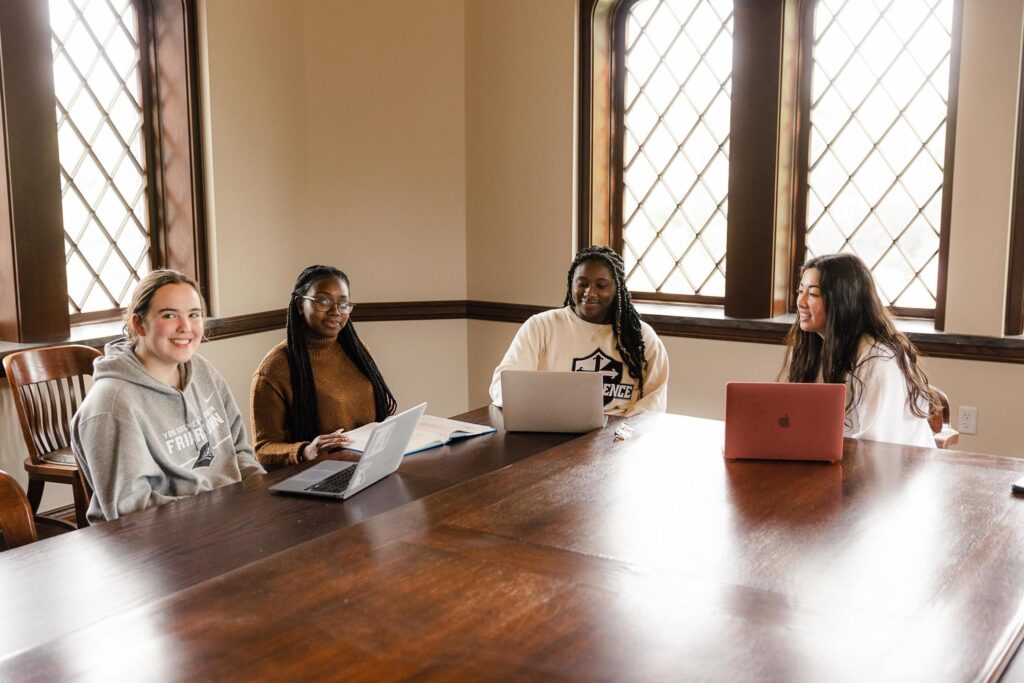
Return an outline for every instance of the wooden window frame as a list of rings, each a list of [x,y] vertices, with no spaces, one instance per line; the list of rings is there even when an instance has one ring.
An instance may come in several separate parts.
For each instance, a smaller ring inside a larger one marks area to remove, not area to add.
[[[793,292],[803,260],[806,217],[807,169],[814,0],[735,0],[733,23],[734,56],[729,169],[729,209],[727,219],[727,271],[724,313],[729,318],[762,319],[793,312]],[[624,51],[612,42],[620,36],[626,10],[637,0],[580,0],[579,55],[580,85],[578,244],[608,244],[621,251],[621,195],[623,111]],[[962,19],[962,0],[954,0],[953,43],[951,51],[939,265],[934,322],[936,330],[944,330],[947,270]],[[897,309],[893,312],[916,317],[931,317],[930,311]],[[1021,278],[1024,282],[1024,231],[1021,227]],[[687,297],[664,296],[656,299],[685,302]]]
[[[1018,102],[1013,187],[1011,203],[1010,238],[1005,303],[1004,334],[1010,336],[1024,335],[1024,49],[1023,47],[1020,60],[1022,70],[1020,78],[1021,88],[1018,94]]]
[[[4,181],[0,187],[0,261],[0,340],[25,343],[68,339],[71,325],[118,316],[117,310],[70,316],[68,309],[53,73],[48,3],[37,0],[4,0],[0,5],[0,125],[0,170]],[[151,264],[180,270],[197,279],[206,295],[208,265],[197,47],[196,0],[133,0],[139,13],[143,102],[143,122],[147,171]]]

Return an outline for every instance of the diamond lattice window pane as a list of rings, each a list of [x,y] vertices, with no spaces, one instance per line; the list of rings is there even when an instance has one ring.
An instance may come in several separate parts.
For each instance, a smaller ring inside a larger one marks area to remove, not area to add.
[[[676,144],[672,136],[668,131],[666,125],[659,125],[654,130],[647,140],[643,151],[652,167],[660,169],[664,169],[671,161],[676,152]]]
[[[624,254],[629,288],[639,291],[721,298],[724,294],[725,268],[725,233],[728,185],[728,147],[731,101],[733,3],[729,0],[640,0],[631,7],[626,22],[626,59],[627,108],[624,116],[627,166],[624,175]]]
[[[884,4],[865,0],[820,0],[815,9],[814,63],[812,92],[806,247],[808,257],[846,250],[860,255],[872,269],[885,304],[934,310],[939,244],[938,216],[941,203],[948,93],[948,65],[951,47],[952,0],[901,0]]]
[[[857,231],[850,239],[850,243],[855,251],[869,267],[878,262],[884,255],[892,243],[891,237],[885,227],[873,216],[869,216]]]
[[[149,237],[145,197],[146,187],[145,163],[141,139],[142,111],[139,60],[138,23],[132,0],[49,0],[50,11],[56,109],[67,264],[69,311],[79,313],[119,308],[126,304],[134,283],[149,270]]]
[[[661,237],[669,249],[674,258],[677,259],[681,257],[689,246],[695,241],[696,235],[690,227],[689,223],[682,218],[678,213],[673,216],[668,225],[662,232]]]
[[[641,210],[648,218],[651,224],[660,227],[665,226],[672,217],[676,204],[670,193],[663,183],[659,182],[654,186],[642,205]]]

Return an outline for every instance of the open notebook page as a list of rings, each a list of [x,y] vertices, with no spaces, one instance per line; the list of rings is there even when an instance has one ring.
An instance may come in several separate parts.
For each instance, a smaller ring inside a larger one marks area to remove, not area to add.
[[[428,449],[441,446],[454,439],[466,438],[496,431],[494,427],[476,424],[428,415],[423,415],[419,422],[415,431],[405,452],[406,455]],[[346,433],[352,441],[346,448],[354,451],[363,452],[372,429],[379,423],[373,422]]]

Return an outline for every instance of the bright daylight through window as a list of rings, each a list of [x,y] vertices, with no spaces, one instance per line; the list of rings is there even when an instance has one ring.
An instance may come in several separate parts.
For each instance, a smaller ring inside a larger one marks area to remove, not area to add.
[[[138,21],[132,0],[49,0],[51,22],[65,243],[70,313],[82,313],[117,309],[125,304],[136,281],[150,269],[143,130]]]
[[[953,4],[953,0],[821,0],[815,9],[806,239],[807,257],[841,251],[855,252],[871,267],[885,303],[902,308],[934,309],[937,289]]]
[[[626,22],[623,221],[623,249],[630,289],[636,292],[694,295],[718,299],[724,296],[732,51],[732,0],[643,0],[631,6]]]

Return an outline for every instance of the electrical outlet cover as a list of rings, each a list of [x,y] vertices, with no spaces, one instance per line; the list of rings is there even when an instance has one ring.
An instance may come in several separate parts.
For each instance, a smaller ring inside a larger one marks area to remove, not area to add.
[[[976,407],[966,406],[961,406],[958,411],[957,429],[962,433],[967,434],[977,434],[977,427],[978,411]]]

